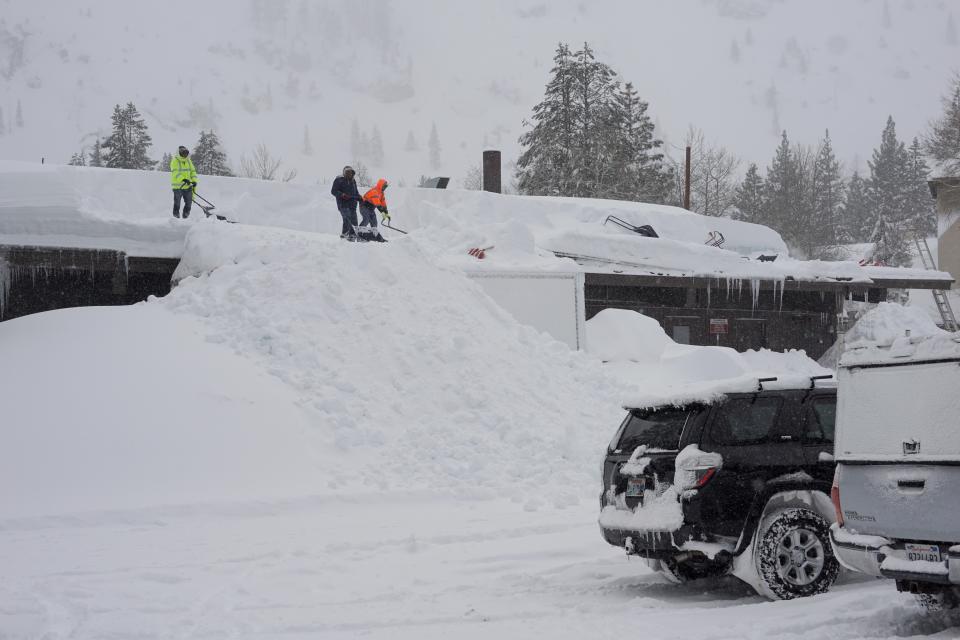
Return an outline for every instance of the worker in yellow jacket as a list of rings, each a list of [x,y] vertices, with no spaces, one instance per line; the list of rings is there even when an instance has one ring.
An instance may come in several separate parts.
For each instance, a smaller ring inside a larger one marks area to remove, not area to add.
[[[171,181],[174,196],[173,217],[181,218],[180,207],[180,201],[184,203],[182,215],[184,219],[188,218],[190,213],[194,191],[197,185],[197,173],[194,165],[189,156],[189,151],[186,147],[181,145],[178,149],[178,154],[172,158],[170,163]]]

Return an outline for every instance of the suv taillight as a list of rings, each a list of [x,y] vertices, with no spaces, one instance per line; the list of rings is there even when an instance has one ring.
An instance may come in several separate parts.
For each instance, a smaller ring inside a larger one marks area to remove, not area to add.
[[[705,486],[715,475],[718,471],[720,467],[697,467],[685,469],[684,480],[680,490],[688,490],[699,489]]]
[[[831,500],[835,510],[837,522],[840,527],[844,527],[844,520],[840,500],[839,478],[840,472],[840,466],[838,465],[835,470],[833,481],[831,488]]]

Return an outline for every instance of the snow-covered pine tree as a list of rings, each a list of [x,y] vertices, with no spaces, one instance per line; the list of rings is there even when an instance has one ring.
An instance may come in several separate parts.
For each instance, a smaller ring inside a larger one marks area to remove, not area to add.
[[[309,126],[305,124],[304,131],[303,144],[302,149],[302,153],[307,156],[313,156],[313,148],[310,135]]]
[[[866,182],[856,170],[848,181],[842,209],[840,236],[843,242],[864,243],[869,241],[875,223],[867,202],[866,189]]]
[[[441,147],[435,121],[432,125],[428,142],[429,162],[431,169],[436,170],[440,169],[441,163]]]
[[[521,193],[532,195],[572,195],[573,169],[573,144],[575,113],[573,102],[573,57],[568,45],[560,43],[555,51],[550,79],[546,86],[544,99],[534,107],[529,129],[520,137],[519,142],[523,150],[517,161],[517,177],[518,188]]]
[[[96,139],[89,155],[89,159],[88,166],[95,167],[104,167],[104,161],[102,151],[102,144],[99,137]]]
[[[824,258],[833,256],[840,241],[842,225],[841,221],[843,204],[844,186],[840,165],[835,156],[828,130],[817,151],[811,178],[812,215],[805,235],[809,247],[807,256]]]
[[[24,121],[21,103],[19,99],[16,104],[15,119],[15,126],[18,128],[24,128]]]
[[[870,173],[866,192],[868,208],[873,212],[875,223],[870,242],[882,243],[882,247],[878,245],[874,253],[877,259],[892,266],[909,265],[908,239],[906,234],[911,232],[906,227],[911,216],[908,199],[910,180],[908,154],[903,144],[896,137],[895,122],[889,116],[882,135],[880,146],[873,151],[872,159],[868,162]]]
[[[627,82],[615,95],[611,107],[611,123],[613,130],[609,132],[609,146],[605,153],[610,170],[611,184],[602,195],[608,198],[657,203],[665,202],[671,186],[671,173],[664,163],[664,156],[659,151],[663,142],[654,137],[655,126],[647,113],[648,103],[640,99],[632,84]]]
[[[764,185],[764,200],[762,221],[782,234],[788,243],[793,243],[798,235],[797,206],[800,197],[798,172],[794,156],[786,131],[783,131],[780,144],[770,165],[767,169]]]
[[[201,131],[200,136],[192,155],[192,159],[198,174],[221,176],[233,176],[219,138],[212,129],[210,132]]]
[[[162,157],[161,160],[157,163],[156,168],[157,171],[161,171],[170,172],[170,165],[172,161],[173,157],[170,152],[165,152]]]
[[[404,151],[413,152],[419,151],[419,146],[412,130],[409,130],[404,147]]]
[[[375,166],[382,167],[384,162],[384,150],[382,137],[379,129],[375,124],[374,126],[370,140],[369,157],[371,163]]]
[[[929,156],[941,165],[940,170],[943,174],[960,175],[960,74],[953,79],[953,86],[949,94],[943,98],[943,113],[940,118],[931,123],[930,128],[924,140],[924,149]]]
[[[755,223],[764,224],[764,180],[760,175],[756,163],[750,163],[743,181],[736,191],[734,202],[736,209],[733,217],[738,220]]]
[[[935,236],[937,232],[937,216],[935,202],[932,197],[928,186],[929,170],[924,157],[920,141],[915,136],[908,150],[908,210],[909,218],[906,224],[907,231],[921,233],[926,237]]]
[[[112,119],[112,134],[101,144],[106,150],[104,161],[105,166],[113,168],[148,170],[154,166],[155,162],[148,157],[147,152],[152,143],[146,124],[133,103],[129,102],[123,109],[118,103],[115,107]]]
[[[87,166],[85,152],[82,148],[80,151],[73,154],[70,159],[68,163],[69,166]]]
[[[612,121],[611,112],[614,95],[618,85],[613,70],[604,63],[597,61],[587,42],[583,48],[573,54],[572,79],[571,89],[574,108],[574,142],[573,165],[574,169],[572,191],[569,196],[607,198],[607,191],[614,183],[619,168],[610,166],[609,152],[617,146],[616,140],[621,134],[615,126],[610,126]]]

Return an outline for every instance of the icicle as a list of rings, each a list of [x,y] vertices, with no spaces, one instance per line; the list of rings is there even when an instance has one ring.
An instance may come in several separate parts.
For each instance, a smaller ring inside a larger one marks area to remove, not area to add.
[[[778,306],[778,311],[782,312],[783,303],[783,299],[785,286],[785,280],[780,280],[780,288]]]
[[[760,281],[757,279],[752,279],[751,282],[752,304],[752,311],[756,311],[758,306],[760,289]]]
[[[4,259],[0,258],[0,321],[4,318],[11,285],[11,271],[7,263]]]

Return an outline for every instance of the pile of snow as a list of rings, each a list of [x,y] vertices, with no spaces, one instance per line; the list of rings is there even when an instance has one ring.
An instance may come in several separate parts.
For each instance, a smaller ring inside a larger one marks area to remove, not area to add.
[[[587,322],[588,348],[592,355],[601,359],[610,373],[632,387],[622,402],[627,407],[647,407],[668,404],[680,405],[692,402],[710,402],[727,393],[748,392],[758,389],[758,378],[777,377],[776,381],[764,384],[765,389],[808,387],[812,376],[832,375],[831,371],[819,365],[800,350],[791,350],[783,353],[766,350],[739,352],[727,347],[682,345],[670,339],[656,320],[634,311],[614,309],[604,309]]]
[[[960,357],[960,333],[950,333],[939,328],[925,311],[917,307],[905,306],[893,303],[880,303],[877,307],[865,313],[847,333],[845,339],[845,350],[840,358],[840,366],[887,362],[893,360],[902,362]]]
[[[563,506],[593,493],[596,457],[619,420],[616,388],[595,361],[512,319],[460,271],[436,264],[413,237],[382,245],[357,245],[324,235],[200,221],[189,229],[178,285],[168,297],[127,308],[97,308],[51,313],[0,324],[0,358],[3,362],[7,436],[0,460],[4,480],[3,516],[282,495],[431,490],[476,497],[509,496],[534,509],[544,501]]]

